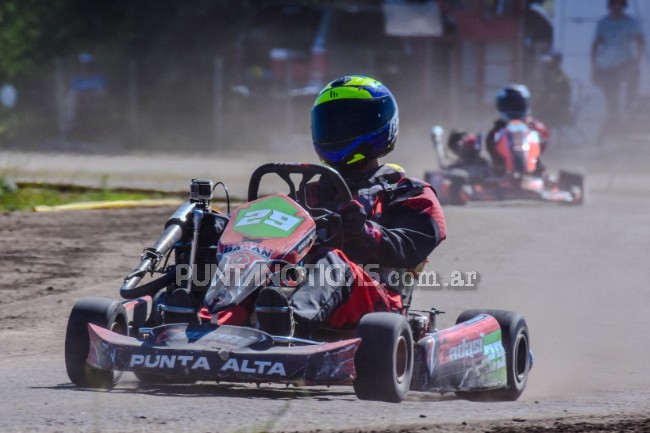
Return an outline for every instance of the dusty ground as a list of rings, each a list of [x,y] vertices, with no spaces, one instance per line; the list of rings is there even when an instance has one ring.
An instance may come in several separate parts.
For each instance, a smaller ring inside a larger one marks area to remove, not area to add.
[[[479,272],[478,287],[464,290],[430,289],[418,292],[414,306],[424,309],[434,305],[448,313],[440,318],[440,327],[449,326],[464,308],[485,307],[516,310],[526,315],[536,359],[526,392],[515,403],[472,403],[445,396],[412,393],[401,405],[358,401],[349,387],[307,389],[206,384],[193,387],[141,387],[132,375],[125,374],[117,388],[111,392],[78,390],[69,383],[63,361],[63,341],[67,316],[75,300],[89,294],[116,297],[123,276],[135,266],[141,250],[157,237],[172,208],[39,214],[17,213],[0,215],[0,342],[0,431],[113,431],[324,432],[328,431],[363,432],[538,432],[549,430],[579,432],[650,431],[650,360],[648,266],[650,238],[650,183],[645,176],[648,158],[636,161],[613,148],[560,150],[549,156],[548,165],[584,163],[593,182],[586,206],[577,208],[529,204],[486,205],[446,209],[450,237],[432,256],[429,266],[445,278],[454,270]],[[114,183],[155,182],[176,161],[159,159],[147,164],[137,158],[118,160],[91,156],[69,158],[67,181],[85,177],[95,163],[110,171]],[[184,169],[167,186],[173,189],[183,188],[195,168],[202,177],[213,171],[234,179],[234,191],[245,191],[240,170],[257,164],[250,160],[211,162],[190,159],[178,161]],[[34,155],[0,154],[0,158],[26,161],[16,173],[24,178],[42,176],[47,160],[55,165],[59,159]],[[140,177],[123,175],[125,162],[141,166]],[[425,163],[408,161],[407,169],[417,175]]]

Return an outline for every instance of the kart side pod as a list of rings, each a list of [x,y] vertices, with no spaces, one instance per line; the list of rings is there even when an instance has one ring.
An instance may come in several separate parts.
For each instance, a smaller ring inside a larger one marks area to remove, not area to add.
[[[475,400],[516,400],[523,392],[532,363],[527,325],[523,317],[516,313],[498,310],[469,310],[461,313],[455,326],[438,332],[427,334],[415,345],[415,366],[411,389],[422,391],[447,392],[455,392],[459,397]]]

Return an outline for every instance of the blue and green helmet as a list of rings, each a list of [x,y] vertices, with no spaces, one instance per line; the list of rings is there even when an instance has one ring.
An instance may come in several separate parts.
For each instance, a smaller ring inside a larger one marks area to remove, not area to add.
[[[318,95],[311,111],[312,136],[315,149],[322,162],[336,168],[348,167],[369,159],[382,157],[394,149],[398,133],[399,120],[397,103],[389,89],[380,82],[370,77],[359,75],[352,75],[338,78],[327,85]]]

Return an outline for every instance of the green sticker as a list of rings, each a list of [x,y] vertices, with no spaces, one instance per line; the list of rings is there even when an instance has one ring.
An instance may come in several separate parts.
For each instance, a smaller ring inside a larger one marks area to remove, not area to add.
[[[239,210],[234,226],[234,230],[247,236],[253,238],[269,238],[273,237],[280,238],[288,237],[299,225],[305,219],[296,215],[299,210],[286,200],[280,197],[271,197],[251,204],[248,208]]]

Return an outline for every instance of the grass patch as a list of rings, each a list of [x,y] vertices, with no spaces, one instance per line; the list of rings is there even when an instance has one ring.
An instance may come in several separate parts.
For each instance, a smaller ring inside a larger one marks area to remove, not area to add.
[[[31,210],[36,206],[40,205],[53,206],[72,203],[95,201],[108,201],[131,200],[154,199],[177,197],[177,195],[160,193],[120,191],[113,191],[108,189],[90,190],[85,190],[76,188],[72,189],[47,187],[32,187],[8,188],[0,189],[0,211],[14,211]]]

